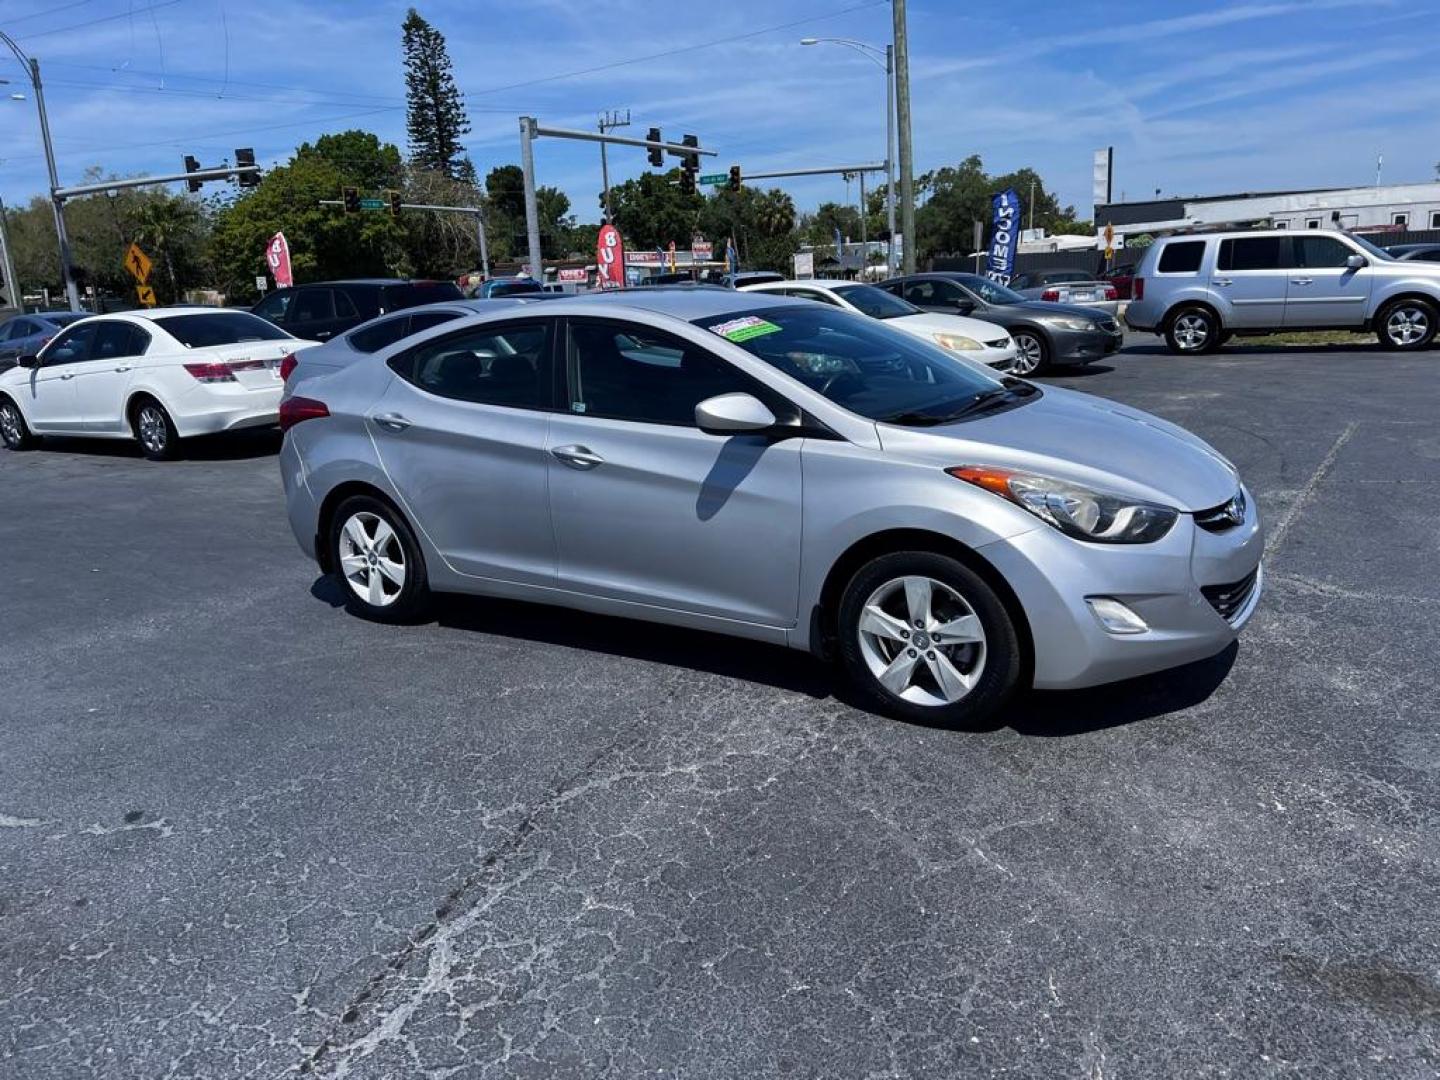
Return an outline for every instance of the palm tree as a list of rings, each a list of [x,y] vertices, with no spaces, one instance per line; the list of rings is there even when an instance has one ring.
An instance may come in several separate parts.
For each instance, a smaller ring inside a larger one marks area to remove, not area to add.
[[[164,268],[169,302],[179,300],[180,284],[176,269],[176,255],[196,238],[201,222],[200,208],[191,200],[166,196],[147,200],[137,213],[136,242],[153,254]]]

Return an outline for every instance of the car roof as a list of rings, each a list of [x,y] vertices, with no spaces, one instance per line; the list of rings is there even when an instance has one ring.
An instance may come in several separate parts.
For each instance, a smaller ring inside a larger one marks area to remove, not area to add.
[[[743,291],[751,291],[756,292],[769,291],[783,287],[809,287],[832,291],[842,286],[862,284],[867,284],[843,279],[789,279],[784,280],[761,282],[744,287]]]
[[[560,297],[547,303],[542,310],[563,314],[611,313],[628,309],[640,312],[666,315],[689,322],[707,318],[750,311],[757,307],[756,293],[729,289],[654,288],[617,290],[577,297]],[[809,308],[814,302],[765,293],[763,303],[768,306],[782,306],[791,305]]]

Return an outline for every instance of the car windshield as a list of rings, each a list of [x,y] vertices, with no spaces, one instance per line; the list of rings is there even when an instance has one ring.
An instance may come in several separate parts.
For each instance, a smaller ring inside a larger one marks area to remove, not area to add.
[[[966,274],[959,277],[959,281],[964,287],[977,294],[987,303],[1001,305],[1027,302],[1027,298],[1014,290],[982,276]]]
[[[1363,237],[1355,234],[1349,234],[1349,239],[1358,244],[1369,254],[1383,261],[1398,261],[1396,257]]]
[[[212,313],[180,315],[157,318],[153,321],[183,345],[190,348],[201,348],[257,341],[290,339],[290,335],[273,324],[248,312],[228,311],[217,311]]]
[[[799,304],[705,317],[694,324],[720,336],[849,411],[871,420],[911,426],[928,426],[956,419],[980,404],[1027,397],[1039,392],[1021,382],[1015,389],[918,338],[880,325],[872,320],[833,308]]]
[[[841,297],[867,316],[878,319],[888,319],[924,313],[921,309],[877,287],[863,284],[844,285],[832,290],[835,294]]]

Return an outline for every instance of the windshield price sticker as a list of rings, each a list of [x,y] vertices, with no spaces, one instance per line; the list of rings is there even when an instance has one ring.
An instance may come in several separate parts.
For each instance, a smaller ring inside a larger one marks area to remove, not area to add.
[[[710,331],[735,343],[740,343],[765,335],[780,332],[782,328],[776,324],[755,316],[747,316],[728,321],[708,327]]]

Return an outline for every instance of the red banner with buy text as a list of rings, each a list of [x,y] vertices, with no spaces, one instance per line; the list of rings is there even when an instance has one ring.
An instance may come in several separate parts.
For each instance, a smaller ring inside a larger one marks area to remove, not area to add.
[[[623,288],[625,283],[625,264],[623,242],[618,231],[613,225],[605,224],[599,230],[597,241],[597,259],[598,277],[597,284],[600,289],[616,289]]]
[[[266,261],[277,288],[285,288],[293,285],[293,277],[288,243],[283,233],[278,231],[266,246]]]

